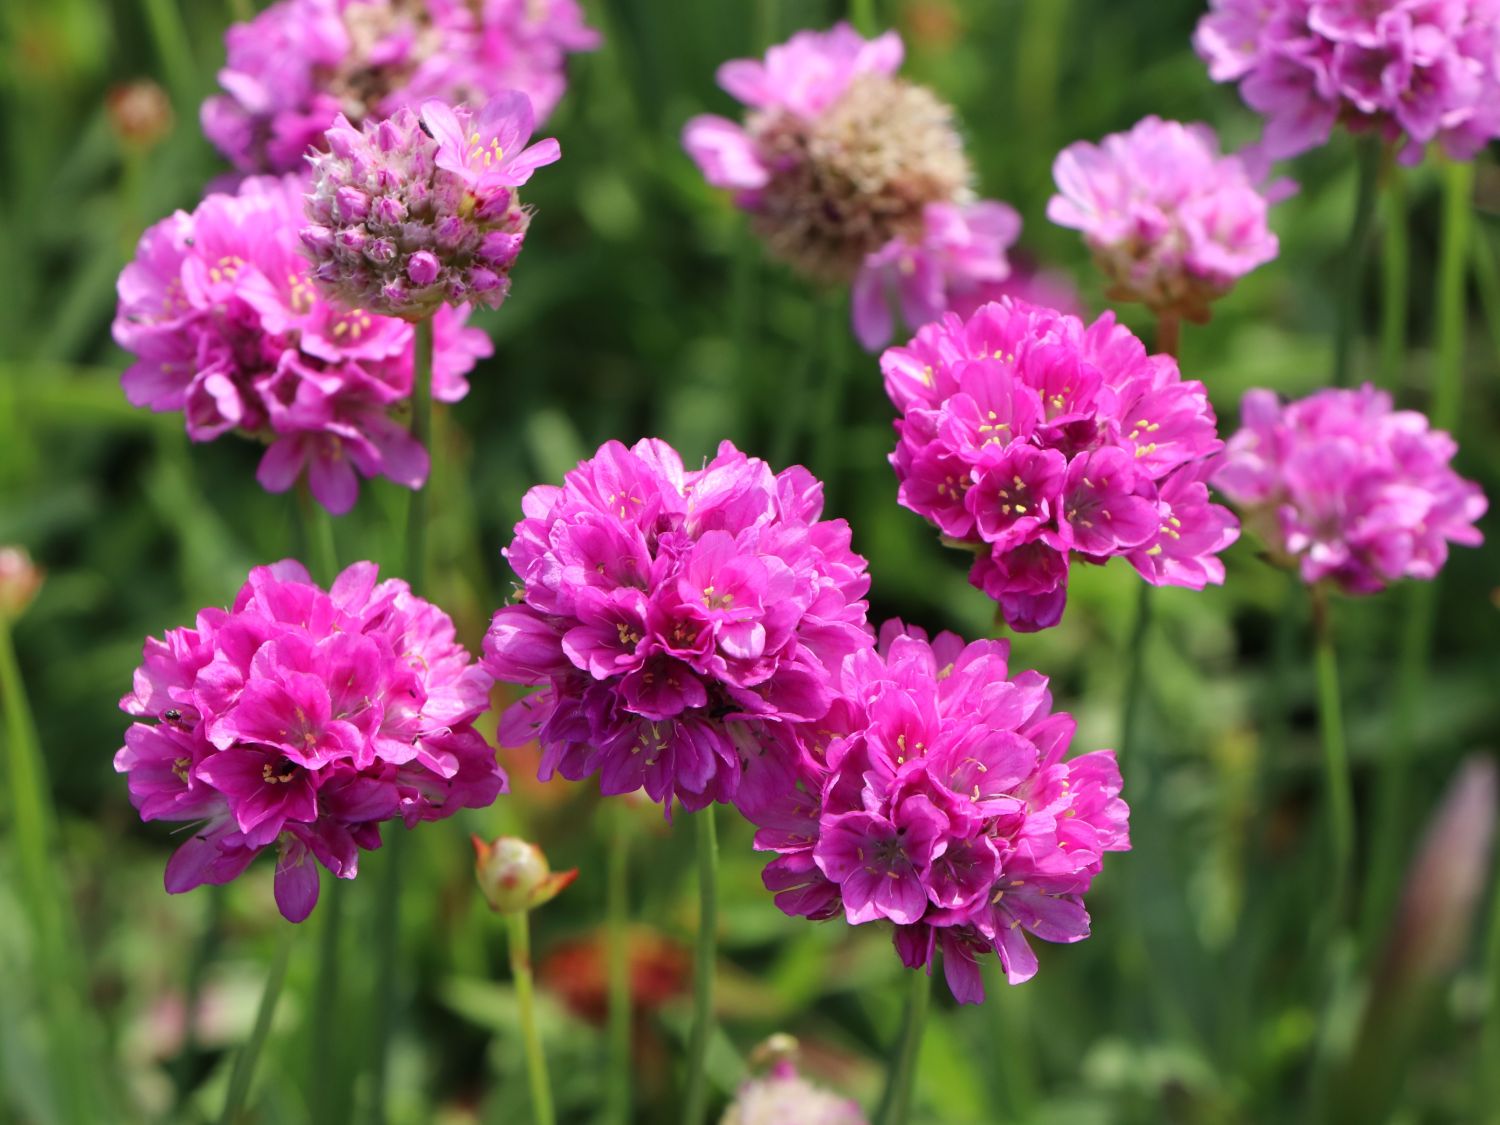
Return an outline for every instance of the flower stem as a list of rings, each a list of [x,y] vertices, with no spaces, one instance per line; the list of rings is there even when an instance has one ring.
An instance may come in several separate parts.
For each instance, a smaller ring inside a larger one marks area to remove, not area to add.
[[[631,1116],[632,1010],[629,947],[629,808],[617,800],[607,810],[610,823],[606,878],[606,958],[608,1002],[606,1089],[606,1120],[616,1125],[628,1125]]]
[[[1323,750],[1333,864],[1332,892],[1330,896],[1330,914],[1336,931],[1343,921],[1354,855],[1355,841],[1351,774],[1345,738],[1339,677],[1328,603],[1322,586],[1312,590],[1320,732]]]
[[[1471,252],[1474,168],[1470,163],[1447,162],[1442,169],[1444,194],[1443,227],[1438,272],[1437,310],[1438,362],[1431,417],[1436,428],[1453,432],[1457,427],[1461,402],[1466,320],[1466,289],[1467,267]]]
[[[1157,353],[1168,355],[1175,359],[1179,356],[1181,339],[1181,317],[1171,313],[1163,313],[1158,316],[1155,344]]]
[[[1491,1116],[1487,1125],[1493,1125],[1500,1120],[1500,877],[1497,877],[1493,891],[1488,929],[1484,969],[1489,991],[1488,1003],[1479,1041],[1479,1088],[1476,1106],[1487,1106]]]
[[[1382,151],[1380,138],[1371,135],[1357,141],[1357,186],[1354,218],[1343,258],[1343,273],[1334,345],[1333,385],[1340,387],[1349,386],[1354,343],[1358,335],[1361,288],[1374,213]]]
[[[849,9],[849,18],[855,29],[865,36],[874,36],[879,30],[879,26],[875,0],[850,0]]]
[[[1386,388],[1395,389],[1401,382],[1406,359],[1410,250],[1406,185],[1402,169],[1393,163],[1388,169],[1384,192],[1386,209],[1383,237],[1380,383]]]
[[[1151,625],[1153,604],[1153,586],[1142,581],[1139,589],[1135,619],[1125,655],[1126,663],[1126,687],[1122,707],[1122,718],[1118,750],[1121,759],[1131,763],[1131,769],[1138,766],[1133,753],[1141,706],[1145,692],[1145,648]],[[1143,783],[1139,776],[1134,780],[1137,787]]]
[[[320,901],[321,926],[318,969],[308,1057],[313,1060],[314,1070],[310,1077],[312,1121],[346,1121],[349,1112],[345,1099],[343,1036],[339,1032],[341,941],[345,894],[339,880],[334,879]]]
[[[912,973],[902,1023],[898,1039],[887,1067],[887,1082],[876,1117],[876,1125],[905,1125],[908,1119],[913,1098],[918,1062],[932,988],[931,976],[916,969]]]
[[[182,1047],[171,1069],[176,1089],[174,1109],[183,1114],[186,1097],[193,1090],[195,1065],[199,1049],[199,1015],[204,981],[222,938],[224,908],[226,893],[224,885],[210,885],[207,889],[207,901],[203,928],[195,945],[189,962],[184,985],[184,1026]]]
[[[285,977],[296,930],[290,926],[284,926],[279,948],[266,979],[250,1038],[236,1055],[219,1125],[235,1125],[240,1120],[259,1056],[268,1036]]]
[[[535,1125],[554,1125],[555,1116],[543,1047],[536,1020],[534,984],[530,954],[529,915],[525,910],[506,914],[509,943],[510,963],[517,999],[532,1107],[532,1117]]]
[[[298,482],[297,490],[299,511],[307,555],[312,565],[315,580],[326,585],[332,582],[338,573],[337,554],[331,518],[326,510],[313,498],[305,478]]]
[[[414,339],[411,435],[429,454],[429,476],[424,486],[412,492],[408,511],[406,579],[415,594],[423,595],[426,591],[427,536],[429,515],[427,498],[437,470],[437,452],[432,447],[432,392],[434,344],[432,318],[427,318],[414,324]]]
[[[701,1125],[706,1113],[708,1095],[706,1065],[707,1050],[713,1024],[717,925],[717,873],[718,849],[713,804],[693,815],[696,828],[700,901],[699,924],[695,962],[693,1021],[688,1050],[686,1088],[682,1125]]]

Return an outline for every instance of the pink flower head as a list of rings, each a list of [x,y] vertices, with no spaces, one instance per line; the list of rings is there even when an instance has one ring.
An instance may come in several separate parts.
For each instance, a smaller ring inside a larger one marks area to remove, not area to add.
[[[1077,317],[1005,298],[980,308],[966,321],[951,313],[923,328],[907,346],[888,349],[881,358],[887,391],[899,412],[897,448],[890,458],[900,483],[899,503],[933,522],[949,543],[976,553],[969,580],[996,600],[1008,625],[1021,632],[1054,626],[1063,614],[1070,561],[1102,563],[1117,555],[1126,557],[1151,584],[1201,588],[1224,577],[1215,555],[1236,539],[1238,524],[1226,510],[1209,503],[1201,482],[1204,460],[1221,448],[1214,414],[1201,383],[1182,380],[1175,359],[1149,355],[1139,340],[1107,313],[1088,328]]]
[[[1449,542],[1472,547],[1483,542],[1475,523],[1488,508],[1479,486],[1458,476],[1450,466],[1457,447],[1448,434],[1430,429],[1427,419],[1417,412],[1393,410],[1390,396],[1367,385],[1356,390],[1327,389],[1285,405],[1270,391],[1253,390],[1243,398],[1241,430],[1231,438],[1213,476],[1213,485],[1241,509],[1265,542],[1310,584],[1326,580],[1350,594],[1372,594],[1403,578],[1432,579],[1445,564]]]
[[[247,22],[233,25],[226,34],[227,64],[218,76],[223,92],[206,100],[200,113],[205,134],[243,172],[286,172],[301,169],[308,148],[325,148],[324,135],[341,113],[357,125],[418,106],[428,99],[479,104],[508,89],[526,93],[541,118],[548,116],[565,90],[567,55],[598,46],[598,34],[585,26],[577,0],[432,0],[418,5],[399,0],[279,0]]]
[[[794,1122],[798,1125],[869,1125],[857,1102],[840,1096],[802,1077],[791,1060],[777,1060],[766,1074],[744,1081],[718,1125],[787,1125]]]
[[[1291,187],[1283,181],[1263,190],[1242,157],[1220,155],[1217,138],[1206,125],[1186,125],[1148,116],[1127,133],[1109,135],[1098,145],[1080,141],[1063,150],[1054,163],[1054,177],[1060,193],[1049,201],[1048,217],[1057,224],[1082,231],[1111,287],[1111,298],[1143,302],[1158,314],[1174,314],[1196,322],[1207,321],[1211,303],[1228,292],[1239,278],[1276,257],[1279,241],[1266,225],[1269,205]]]
[[[1030,979],[1038,965],[1025,934],[1058,943],[1087,938],[1090,920],[1081,902],[1108,851],[1129,850],[1128,808],[1120,798],[1121,780],[1112,750],[1064,760],[1076,726],[1070,714],[1053,712],[1046,678],[1030,671],[1010,678],[1006,641],[969,643],[945,632],[930,643],[925,633],[893,621],[882,628],[879,649],[863,649],[846,659],[839,682],[840,699],[795,760],[764,756],[748,765],[738,807],[759,827],[756,849],[777,852],[763,879],[787,914],[825,919],[842,913],[848,923],[891,922],[898,952],[908,968],[929,967],[940,948],[950,989],[961,1003],[975,1003],[985,996],[978,957],[997,953],[1012,985]]]
[[[253,570],[230,610],[204,609],[195,624],[146,641],[143,662],[120,708],[135,718],[114,761],[143,819],[194,823],[193,833],[168,862],[165,887],[171,894],[234,879],[265,848],[276,848],[275,898],[283,915],[296,923],[310,914],[318,895],[317,862],[339,878],[355,878],[359,851],[380,847],[380,822],[401,818],[406,826],[447,817],[461,807],[486,807],[506,788],[506,778],[473,721],[487,709],[491,680],[456,642],[451,619],[396,579],[378,583],[375,564],[361,562],[346,569],[327,591],[313,584],[302,565],[290,560]]]
[[[562,487],[540,486],[527,494],[514,539],[505,554],[521,581],[520,601],[497,612],[485,642],[485,666],[497,679],[544,687],[512,707],[501,719],[500,740],[506,747],[540,741],[543,780],[557,772],[574,781],[598,772],[602,791],[614,795],[644,788],[651,799],[695,809],[734,798],[745,753],[783,737],[788,724],[821,720],[831,703],[830,678],[846,655],[868,644],[865,560],[851,551],[847,524],[822,520],[821,485],[799,466],[777,474],[727,443],[702,470],[686,471],[676,451],[652,438],[629,449],[613,441],[567,476]]]
[[[357,130],[342,116],[328,132],[329,152],[311,157],[313,180],[305,210],[310,223],[300,234],[319,284],[343,303],[413,320],[426,318],[443,304],[479,304],[496,308],[510,292],[509,273],[520,253],[531,217],[515,192],[537,168],[560,159],[558,143],[550,138],[528,146],[533,126],[532,110],[524,93],[509,91],[495,95],[478,113],[429,100],[418,113],[404,107],[389,118]]]
[[[1338,122],[1358,132],[1376,131],[1387,141],[1399,144],[1404,162],[1417,163],[1429,142],[1438,141],[1453,159],[1468,160],[1500,133],[1500,3],[1495,0],[1210,0],[1210,11],[1201,18],[1194,42],[1215,81],[1238,82],[1246,104],[1266,117],[1265,148],[1271,158],[1290,156],[1325,143]]]
[[[181,411],[191,439],[206,442],[232,430],[268,443],[257,477],[270,491],[283,492],[305,473],[315,497],[336,515],[350,510],[357,496],[359,477],[383,476],[409,488],[422,487],[428,474],[428,454],[392,416],[411,396],[413,328],[400,320],[335,306],[321,295],[298,248],[305,185],[299,177],[251,177],[233,194],[211,194],[190,214],[179,212],[144,232],[133,261],[120,274],[113,338],[136,358],[122,378],[131,404],[159,411]],[[484,333],[464,326],[467,310],[447,309],[435,321],[434,393],[441,401],[456,402],[467,393],[466,373],[492,349]]]
[[[816,281],[855,285],[853,327],[865,346],[875,349],[891,335],[890,299],[894,294],[912,327],[926,323],[981,286],[1003,281],[1010,272],[1005,252],[1018,235],[1019,218],[1006,204],[973,200],[970,166],[948,107],[927,90],[896,77],[904,49],[894,31],[868,41],[843,22],[827,32],[802,31],[758,60],[733,60],[719,68],[719,84],[749,108],[743,125],[711,114],[692,118],[683,131],[683,145],[711,185],[731,190],[772,254]]]

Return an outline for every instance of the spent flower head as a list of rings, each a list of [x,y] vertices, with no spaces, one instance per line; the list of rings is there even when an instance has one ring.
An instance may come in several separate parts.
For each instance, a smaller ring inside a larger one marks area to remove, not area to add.
[[[892,291],[913,329],[949,307],[949,298],[985,282],[1003,280],[1009,269],[1005,254],[1020,226],[1014,211],[1002,204],[975,201],[971,188],[972,170],[950,108],[926,88],[897,77],[905,49],[894,31],[868,41],[845,22],[825,32],[801,31],[759,59],[732,60],[719,68],[719,85],[749,108],[743,125],[715,115],[696,116],[685,126],[682,143],[711,185],[731,190],[773,256],[820,283],[855,284],[854,327],[864,346],[874,349],[890,337]]]
[[[235,879],[263,850],[276,850],[275,896],[282,914],[295,923],[310,914],[319,894],[318,864],[340,878],[355,878],[359,852],[381,846],[380,823],[399,819],[407,826],[448,817],[462,807],[486,807],[506,788],[506,778],[474,722],[487,708],[491,681],[456,641],[452,620],[397,579],[378,582],[374,563],[358,563],[346,569],[326,591],[312,582],[302,564],[289,560],[253,570],[230,609],[204,609],[191,626],[146,641],[143,662],[120,708],[135,718],[114,761],[143,819],[192,824],[192,833],[169,860],[164,883],[171,894]]]
[[[1059,191],[1048,203],[1048,217],[1059,225],[1081,231],[1110,287],[1111,299],[1144,302],[1155,314],[1176,316],[1200,323],[1209,319],[1211,303],[1226,294],[1242,276],[1277,257],[1279,242],[1266,223],[1270,205],[1292,188],[1286,181],[1260,187],[1263,177],[1243,156],[1221,156],[1216,135],[1206,126],[1167,121],[1147,116],[1128,132],[1109,135],[1098,145],[1080,141],[1064,149],[1054,162],[1054,178]]]
[[[1373,132],[1397,146],[1405,163],[1418,163],[1429,143],[1437,140],[1452,159],[1469,160],[1500,133],[1500,0],[1210,0],[1210,10],[1200,21],[1193,41],[1215,81],[1239,83],[1243,101],[1266,118],[1264,145],[1271,158],[1291,156],[1326,143],[1337,123],[1357,132]]]
[[[843,664],[838,700],[826,719],[805,729],[799,757],[760,755],[747,769],[736,805],[757,826],[756,849],[779,853],[762,876],[783,912],[819,920],[842,916],[849,924],[891,923],[897,951],[907,968],[930,968],[939,949],[951,991],[961,1003],[979,1002],[985,996],[979,958],[997,953],[1011,984],[1023,983],[1038,969],[1026,934],[1057,943],[1087,938],[1091,922],[1082,902],[1108,851],[1128,850],[1128,811],[1113,750],[1065,758],[1077,724],[1067,713],[1054,712],[1046,678],[1030,670],[1011,677],[1006,641],[968,643],[946,632],[930,642],[924,632],[892,620],[882,628],[879,647],[854,653]]]
[[[298,248],[306,183],[301,177],[247,177],[233,194],[210,193],[191,214],[180,211],[147,230],[119,278],[114,340],[136,358],[121,380],[129,402],[159,412],[182,412],[189,437],[201,443],[233,431],[268,444],[256,477],[270,491],[283,492],[305,475],[315,496],[331,513],[346,513],[356,501],[360,477],[383,476],[411,489],[424,485],[429,456],[398,418],[413,393],[413,327],[401,320],[334,305],[320,293]],[[434,322],[434,396],[451,403],[467,394],[466,373],[493,349],[485,333],[465,326],[467,310],[443,309]]]
[[[519,578],[517,603],[498,610],[485,641],[485,667],[499,680],[543,686],[504,713],[499,738],[506,747],[541,742],[543,780],[557,773],[575,781],[596,773],[606,795],[643,789],[652,800],[694,809],[734,799],[745,756],[787,737],[789,724],[821,720],[832,700],[831,678],[845,656],[867,645],[865,560],[851,550],[847,524],[822,519],[822,486],[801,466],[778,473],[726,443],[704,468],[688,472],[674,449],[652,438],[629,448],[611,441],[567,476],[562,487],[540,486],[528,492],[507,558]]]
[[[327,133],[329,152],[311,156],[313,179],[305,210],[310,224],[300,232],[304,248],[314,265],[314,276],[327,293],[344,304],[410,320],[426,319],[444,304],[498,306],[510,292],[510,270],[520,253],[531,216],[515,194],[537,168],[560,159],[559,145],[551,138],[529,146],[534,116],[527,96],[515,90],[499,93],[477,111],[429,100],[419,113],[403,107],[389,118],[357,129],[342,115]]]
[[[551,872],[546,856],[537,845],[515,837],[501,837],[489,842],[474,834],[471,838],[476,854],[476,879],[491,909],[502,914],[524,913],[547,903],[577,878],[577,868],[561,872]]]
[[[234,24],[226,34],[227,63],[218,76],[223,92],[206,100],[200,113],[204,133],[243,172],[283,172],[301,169],[308,148],[325,148],[324,134],[341,114],[357,126],[435,98],[448,103],[482,103],[505,89],[524,91],[542,119],[549,115],[567,87],[565,66],[569,54],[598,46],[599,36],[586,25],[576,0],[280,0],[247,22]]]
[[[1102,563],[1123,555],[1149,583],[1198,589],[1224,580],[1217,554],[1238,537],[1237,520],[1207,497],[1208,458],[1221,448],[1214,414],[1201,383],[1183,380],[1171,356],[1150,356],[1139,340],[1107,313],[1087,328],[1077,317],[1007,299],[983,306],[965,321],[952,313],[920,330],[908,346],[888,349],[880,360],[888,393],[898,410],[896,451],[889,457],[900,482],[899,503],[931,521],[948,543],[974,552],[970,581],[997,601],[1006,624],[1020,632],[1057,625],[1065,608],[1070,562]]]
[[[1403,578],[1434,579],[1446,561],[1449,543],[1478,546],[1483,538],[1475,523],[1488,508],[1479,486],[1460,477],[1450,466],[1458,447],[1448,433],[1433,430],[1420,412],[1393,410],[1390,395],[1367,385],[1357,389],[1325,389],[1298,401],[1283,403],[1271,390],[1252,390],[1243,397],[1241,430],[1232,437],[1212,478],[1214,486],[1235,504],[1278,560],[1297,569],[1308,584],[1328,581],[1349,594],[1372,594]]]

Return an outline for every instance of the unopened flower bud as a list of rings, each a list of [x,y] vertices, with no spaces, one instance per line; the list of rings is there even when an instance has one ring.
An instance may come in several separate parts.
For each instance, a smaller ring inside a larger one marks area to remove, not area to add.
[[[548,902],[577,877],[577,869],[553,873],[543,852],[535,845],[515,837],[501,837],[488,843],[476,835],[471,838],[476,852],[476,875],[482,891],[492,910],[504,914],[527,912]]]
[[[29,605],[42,585],[44,573],[34,565],[29,555],[22,548],[4,547],[0,549],[0,617],[8,621],[18,619]]]
[[[160,143],[170,132],[175,121],[170,101],[161,87],[149,79],[138,79],[111,88],[106,97],[106,108],[112,128],[120,140],[133,148],[148,150]]]

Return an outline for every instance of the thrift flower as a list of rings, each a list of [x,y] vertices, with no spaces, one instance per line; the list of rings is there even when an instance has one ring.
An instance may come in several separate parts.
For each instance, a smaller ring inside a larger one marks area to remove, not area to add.
[[[798,1125],[869,1125],[857,1102],[839,1096],[801,1077],[790,1060],[779,1060],[765,1075],[751,1079],[742,1084],[734,1100],[720,1119],[719,1125],[784,1125],[794,1122]]]
[[[253,570],[230,610],[204,609],[194,625],[148,640],[131,690],[120,708],[135,718],[114,761],[143,819],[190,823],[194,829],[166,866],[165,884],[169,894],[231,881],[268,847],[276,852],[275,896],[283,916],[296,923],[309,915],[319,894],[318,864],[340,878],[355,878],[359,852],[381,846],[380,823],[399,818],[408,826],[449,816],[461,807],[487,807],[507,785],[493,752],[472,724],[487,709],[490,679],[456,642],[449,617],[394,578],[378,584],[374,563],[352,565],[325,591],[312,583],[302,564],[290,560]]]
[[[1212,484],[1245,513],[1246,521],[1286,566],[1295,566],[1308,584],[1328,580],[1350,595],[1375,593],[1401,578],[1433,579],[1446,562],[1449,542],[1474,547],[1484,538],[1474,525],[1488,507],[1478,486],[1458,476],[1450,466],[1458,447],[1446,432],[1430,430],[1428,420],[1417,412],[1392,410],[1391,396],[1368,385],[1358,389],[1326,389],[1287,405],[1266,389],[1247,392],[1242,404],[1242,429],[1230,439]]]
[[[1111,299],[1142,302],[1158,315],[1176,315],[1198,323],[1209,320],[1211,303],[1226,294],[1239,278],[1276,257],[1279,241],[1266,225],[1269,206],[1292,186],[1282,181],[1264,190],[1244,157],[1220,156],[1218,141],[1210,128],[1147,117],[1126,133],[1109,135],[1099,146],[1080,141],[1063,150],[1053,165],[1058,192],[1048,204],[1048,217],[1057,224],[1082,231],[1100,269],[1111,284]]]
[[[531,215],[520,203],[514,190],[527,182],[535,169],[560,159],[558,142],[549,138],[527,147],[533,128],[533,113],[524,93],[509,91],[497,95],[476,112],[430,100],[417,112],[403,108],[384,121],[367,123],[361,132],[341,115],[327,134],[330,152],[312,156],[313,182],[306,209],[310,224],[301,233],[303,246],[314,264],[314,275],[326,292],[342,303],[409,320],[423,320],[443,304],[498,306],[510,292],[509,272],[520,253]]]
[[[711,185],[731,190],[772,255],[817,282],[854,285],[854,329],[866,348],[876,349],[891,336],[890,294],[894,293],[913,328],[934,318],[960,293],[1009,275],[1005,253],[1019,232],[1019,218],[1007,205],[973,199],[971,169],[949,107],[928,90],[896,77],[905,49],[894,31],[868,41],[844,22],[825,32],[804,31],[768,51],[764,60],[733,60],[719,68],[718,83],[750,109],[743,126],[713,114],[694,117],[684,128],[683,145]]]
[[[1323,144],[1339,122],[1358,132],[1374,132],[1399,147],[1403,162],[1419,163],[1427,144],[1437,140],[1452,159],[1470,160],[1500,132],[1500,0],[1210,0],[1210,11],[1201,18],[1193,43],[1215,82],[1238,82],[1245,103],[1266,117],[1265,148],[1271,158],[1291,156]]]
[[[977,1003],[984,995],[979,958],[997,953],[1012,985],[1034,976],[1038,964],[1026,934],[1054,942],[1075,942],[1088,936],[1090,921],[1082,901],[1107,852],[1129,850],[1128,812],[1113,751],[1099,751],[1064,760],[1077,724],[1068,713],[1054,713],[1046,678],[1032,671],[1010,677],[1006,641],[964,642],[947,632],[930,642],[925,633],[892,621],[881,630],[879,649],[864,649],[845,660],[838,686],[841,695],[829,717],[810,729],[798,759],[764,755],[748,766],[737,807],[758,826],[756,848],[778,853],[763,875],[783,912],[818,920],[842,915],[849,924],[891,923],[897,951],[908,968],[929,967],[940,949],[948,985],[960,1003]]]
[[[1008,626],[1021,632],[1057,625],[1063,613],[1071,560],[1100,564],[1123,555],[1149,583],[1197,588],[1223,581],[1223,566],[1215,556],[1238,537],[1237,520],[1208,499],[1206,459],[1221,448],[1214,414],[1201,383],[1182,380],[1175,359],[1148,355],[1139,340],[1107,313],[1088,328],[1077,317],[1007,299],[981,307],[966,321],[951,313],[920,330],[908,346],[888,349],[880,360],[888,393],[899,412],[897,448],[890,458],[900,483],[899,503],[934,523],[946,541],[976,554],[969,581],[995,599]]]
[[[113,339],[136,358],[121,380],[130,403],[158,412],[181,411],[191,440],[206,442],[233,431],[268,444],[256,477],[271,492],[287,491],[305,473],[314,496],[331,512],[342,515],[356,502],[359,477],[383,476],[408,488],[420,488],[428,475],[428,454],[397,417],[412,395],[413,328],[406,322],[333,305],[320,294],[298,249],[305,184],[297,177],[251,177],[233,194],[210,194],[190,215],[180,211],[144,232],[133,261],[120,273]],[[434,395],[443,402],[459,401],[469,390],[464,375],[493,348],[483,332],[465,327],[466,310],[444,310],[435,323]]]
[[[786,736],[788,724],[819,721],[832,703],[830,679],[846,655],[870,643],[865,617],[866,562],[851,550],[847,524],[822,520],[821,485],[801,466],[777,473],[724,442],[714,460],[692,472],[666,443],[650,438],[629,449],[611,441],[566,477],[563,485],[532,488],[506,556],[520,580],[517,603],[498,610],[485,641],[485,667],[499,680],[543,686],[502,716],[499,739],[505,747],[540,741],[542,780],[556,773],[575,781],[597,772],[606,795],[645,790],[650,799],[694,810],[735,797],[744,756]]]
[[[204,101],[201,122],[210,141],[242,172],[299,171],[309,148],[325,148],[324,134],[341,114],[357,127],[433,99],[449,103],[482,103],[502,91],[514,89],[526,93],[540,118],[548,117],[566,88],[565,66],[569,53],[596,48],[599,35],[586,26],[576,0],[279,0],[247,22],[234,24],[226,34],[227,64],[218,76],[223,92]]]
[[[476,876],[481,889],[492,910],[504,914],[525,913],[548,902],[575,880],[579,871],[575,868],[564,872],[552,872],[545,855],[536,845],[514,837],[502,837],[488,843],[476,835],[471,837],[476,853]]]

